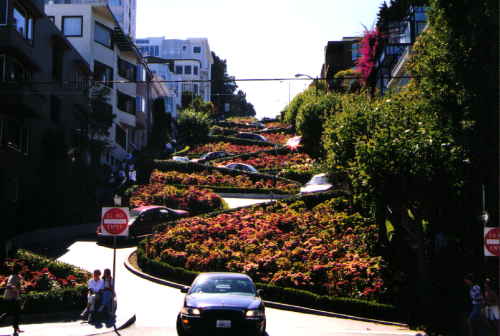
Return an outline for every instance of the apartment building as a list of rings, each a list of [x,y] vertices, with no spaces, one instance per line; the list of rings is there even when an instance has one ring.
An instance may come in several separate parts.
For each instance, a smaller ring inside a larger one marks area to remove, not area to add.
[[[129,36],[133,39],[135,39],[136,29],[136,0],[44,0],[46,4],[85,4],[108,5],[119,24],[125,34]]]
[[[46,224],[47,216],[52,216],[53,225],[59,220],[71,218],[72,211],[79,211],[69,201],[81,192],[75,183],[78,179],[74,162],[80,150],[83,123],[78,116],[86,113],[88,106],[88,97],[83,93],[91,73],[89,64],[54,25],[44,13],[42,1],[26,0],[0,0],[0,203],[0,211],[2,218],[2,234],[0,241],[14,234]],[[61,208],[56,216],[50,213],[55,205]]]
[[[175,39],[166,39],[163,37],[153,37],[149,38],[137,38],[136,44],[143,55],[149,59],[151,71],[167,82],[168,89],[175,93],[175,106],[181,106],[183,93],[199,96],[206,102],[210,101],[211,93],[211,67],[213,63],[213,58],[207,38],[190,38],[185,40]]]
[[[116,116],[107,138],[109,145],[103,154],[100,162],[116,167],[134,152],[143,148],[147,142],[147,126],[146,105],[143,98],[138,93],[137,81],[139,76],[138,66],[142,59],[131,38],[124,33],[121,26],[108,5],[86,1],[81,4],[63,4],[49,3],[45,5],[45,11],[62,33],[81,54],[90,66],[96,85],[103,85],[108,87],[110,91],[108,102],[104,108],[109,109]]]
[[[361,37],[344,37],[339,41],[329,41],[325,47],[325,62],[322,67],[321,72],[321,77],[326,79],[329,89],[334,89],[334,77],[337,72],[353,68],[357,59],[360,55],[359,50]]]

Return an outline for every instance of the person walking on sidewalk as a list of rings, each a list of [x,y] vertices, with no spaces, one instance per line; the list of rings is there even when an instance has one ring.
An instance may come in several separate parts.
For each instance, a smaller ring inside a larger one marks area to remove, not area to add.
[[[485,312],[486,318],[493,329],[497,331],[497,335],[499,330],[500,315],[498,303],[498,296],[492,285],[491,281],[488,277],[484,283]]]
[[[11,315],[13,320],[12,319],[12,324],[14,331],[14,335],[23,332],[19,327],[21,308],[20,294],[21,290],[21,278],[19,274],[21,270],[21,266],[16,263],[12,267],[12,271],[10,276],[8,278],[4,295],[4,300],[5,298],[7,308],[6,315]]]
[[[481,288],[477,283],[475,278],[473,274],[469,274],[464,277],[465,284],[469,287],[469,294],[471,301],[472,306],[471,311],[467,319],[467,323],[469,331],[469,336],[474,336],[476,335],[475,331],[478,331],[484,321],[484,318],[482,314],[482,309],[484,304],[484,300]]]

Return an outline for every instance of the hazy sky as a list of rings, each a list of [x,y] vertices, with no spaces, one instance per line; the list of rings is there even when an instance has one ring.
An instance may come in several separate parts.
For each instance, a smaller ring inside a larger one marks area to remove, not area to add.
[[[344,36],[354,36],[362,34],[365,28],[371,28],[375,25],[378,8],[384,0],[210,0],[137,0],[137,37],[161,37],[183,39],[190,37],[207,37],[211,50],[221,58],[227,60],[229,75],[234,76],[238,79],[255,78],[291,78],[298,73],[307,74],[313,77],[319,76],[324,59],[324,48],[329,40],[340,40]],[[275,82],[237,82],[238,86],[247,94],[247,100],[253,104],[259,118],[266,116],[273,117],[279,113],[293,96],[304,89],[309,81],[277,81]]]

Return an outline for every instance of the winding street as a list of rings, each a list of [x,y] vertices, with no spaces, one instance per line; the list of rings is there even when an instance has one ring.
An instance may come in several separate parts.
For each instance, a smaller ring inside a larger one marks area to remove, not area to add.
[[[136,247],[116,249],[116,288],[118,304],[117,316],[127,318],[136,315],[136,323],[130,327],[119,331],[120,335],[134,336],[139,335],[152,335],[173,336],[177,335],[175,327],[176,316],[182,304],[184,295],[177,289],[152,282],[134,275],[125,268],[124,263]],[[268,336],[276,336],[280,335],[295,336],[313,335],[317,336],[388,335],[420,335],[419,333],[400,326],[390,326],[339,318],[334,318],[267,308],[267,330]],[[112,268],[113,258],[113,248],[97,245],[95,241],[75,241],[58,260],[78,266],[89,271],[96,269]],[[267,201],[263,200],[234,199],[224,198],[232,208]],[[101,335],[118,335],[113,331],[102,334],[102,330],[96,330],[94,334],[101,332]]]

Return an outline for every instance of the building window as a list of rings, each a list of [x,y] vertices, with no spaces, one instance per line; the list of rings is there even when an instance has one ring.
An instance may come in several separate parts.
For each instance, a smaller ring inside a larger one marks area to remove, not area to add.
[[[118,74],[122,77],[127,79],[133,82],[136,78],[136,66],[120,58],[118,58]]]
[[[181,66],[176,66],[175,69],[175,74],[182,74],[183,67]]]
[[[126,150],[126,132],[117,124],[115,124],[115,139],[116,143],[120,145],[122,148]]]
[[[8,12],[7,4],[7,0],[0,0],[0,25],[6,25],[7,23],[7,10]]]
[[[136,105],[135,98],[134,98],[119,91],[117,91],[118,107],[121,110],[125,112],[130,114],[135,115],[136,111]]]
[[[149,44],[149,40],[147,39],[137,39],[136,42],[138,44]]]
[[[5,57],[5,81],[26,81],[31,80],[32,76],[31,72],[25,68],[25,66],[14,58],[9,58]]]
[[[63,17],[62,18],[62,29],[64,36],[69,37],[82,37],[83,35],[83,17],[79,16],[65,16]]]
[[[201,53],[201,48],[200,46],[197,46],[193,47],[193,53]]]
[[[59,97],[52,95],[50,97],[50,118],[52,122],[56,123],[56,124],[60,122],[61,118],[61,101]]]
[[[194,84],[194,94],[198,95],[198,84]]]
[[[108,28],[101,24],[97,22],[95,22],[95,31],[94,38],[95,42],[99,43],[109,48],[112,48],[112,33],[111,29]]]
[[[17,31],[27,40],[31,41],[33,37],[33,18],[29,17],[26,11],[20,8],[14,7],[13,12],[14,25],[15,25]]]
[[[185,65],[184,69],[184,73],[187,75],[190,75],[192,70],[192,69],[191,65]]]
[[[113,68],[110,67],[104,64],[97,61],[94,61],[94,79],[101,82],[105,85],[109,87],[113,87]]]
[[[193,66],[193,73],[194,75],[198,75],[198,66]]]
[[[144,98],[140,96],[136,96],[136,111],[141,112],[145,112],[145,100]]]
[[[352,46],[352,50],[351,48],[352,54],[352,58],[351,56],[352,61],[353,61],[357,60],[360,55],[359,49],[360,45],[359,43],[353,43]]]

